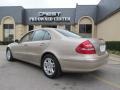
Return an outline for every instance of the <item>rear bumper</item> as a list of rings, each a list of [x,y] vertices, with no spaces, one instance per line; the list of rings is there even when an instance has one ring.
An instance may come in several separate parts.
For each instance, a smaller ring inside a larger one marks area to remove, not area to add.
[[[77,58],[79,57],[76,58],[76,57],[64,59],[60,60],[62,61],[61,64],[61,68],[64,73],[64,71],[67,72],[87,72],[94,71],[98,69],[102,66],[107,63],[108,59],[107,59],[109,55],[106,51],[106,54],[99,56],[94,57],[96,56],[90,56],[82,58],[84,57],[80,58],[82,57]]]

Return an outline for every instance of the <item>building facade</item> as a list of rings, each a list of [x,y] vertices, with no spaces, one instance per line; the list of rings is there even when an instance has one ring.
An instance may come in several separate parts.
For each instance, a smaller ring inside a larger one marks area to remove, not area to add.
[[[24,9],[23,7],[19,6],[14,6],[0,7],[0,42],[11,42],[15,40],[15,39],[19,39],[26,33],[31,30],[35,29],[48,27],[53,28],[59,28],[68,30],[77,33],[86,38],[90,37],[95,38],[102,38],[106,40],[107,41],[120,41],[120,34],[119,36],[120,30],[120,0],[101,0],[101,2],[97,5],[76,5],[76,8],[61,8],[37,9]]]

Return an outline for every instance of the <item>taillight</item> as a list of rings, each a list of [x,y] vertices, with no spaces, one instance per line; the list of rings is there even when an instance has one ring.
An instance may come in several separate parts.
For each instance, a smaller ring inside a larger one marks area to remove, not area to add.
[[[92,43],[88,40],[86,41],[85,41],[79,45],[78,45],[76,49],[75,49],[77,53],[86,54],[95,54],[96,52],[94,47]]]

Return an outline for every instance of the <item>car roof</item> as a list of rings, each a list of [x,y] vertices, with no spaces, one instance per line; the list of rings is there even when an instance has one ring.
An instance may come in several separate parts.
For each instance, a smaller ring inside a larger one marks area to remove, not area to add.
[[[57,30],[57,28],[37,28],[39,29],[30,30],[32,31],[43,30]]]

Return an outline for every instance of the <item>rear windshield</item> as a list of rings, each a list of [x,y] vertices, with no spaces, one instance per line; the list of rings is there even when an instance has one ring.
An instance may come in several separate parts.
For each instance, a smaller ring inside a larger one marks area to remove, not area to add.
[[[57,31],[61,34],[67,37],[77,38],[81,38],[82,37],[72,32],[65,30],[58,29]]]

